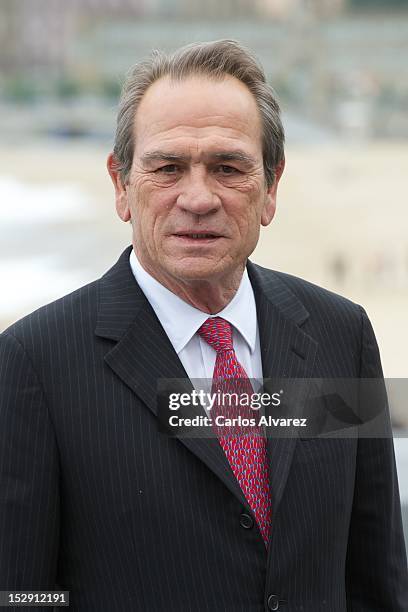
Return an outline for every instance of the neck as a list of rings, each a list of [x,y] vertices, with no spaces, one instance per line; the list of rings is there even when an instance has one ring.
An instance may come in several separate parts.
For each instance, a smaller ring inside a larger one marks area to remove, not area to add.
[[[241,280],[243,271],[240,269],[240,274],[228,279],[229,283],[225,283],[197,280],[199,281],[183,282],[176,281],[170,284],[160,281],[165,286],[183,300],[199,310],[209,314],[216,314],[223,310],[235,295],[239,287]]]
[[[162,285],[189,304],[201,311],[210,314],[216,314],[225,308],[228,303],[233,299],[239,287],[245,267],[245,265],[234,271],[233,273],[221,278],[211,279],[188,280],[188,281],[161,274],[147,265],[139,259],[140,263],[146,271]]]

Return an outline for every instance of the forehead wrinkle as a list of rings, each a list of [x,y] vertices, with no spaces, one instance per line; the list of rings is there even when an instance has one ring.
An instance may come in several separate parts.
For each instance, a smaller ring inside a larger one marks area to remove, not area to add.
[[[225,144],[219,143],[219,148],[227,150],[240,148],[233,145],[232,141],[248,140],[262,142],[262,132],[261,125],[257,125],[254,132],[247,121],[235,116],[220,116],[218,122],[207,116],[200,117],[196,115],[191,117],[189,122],[184,117],[182,122],[178,117],[149,117],[147,122],[141,118],[138,111],[135,116],[133,130],[133,137],[135,144],[148,143],[152,146],[157,145],[161,151],[166,149],[171,150],[173,143],[187,139],[195,142],[189,148],[199,149],[200,141],[214,138],[225,140]]]

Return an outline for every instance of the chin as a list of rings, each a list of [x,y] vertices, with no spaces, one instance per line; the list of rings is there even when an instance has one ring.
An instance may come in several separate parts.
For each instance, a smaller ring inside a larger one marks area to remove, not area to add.
[[[211,262],[204,263],[202,262],[195,262],[190,259],[188,261],[178,262],[171,267],[171,275],[182,281],[210,281],[218,277],[223,275],[226,271],[223,266],[217,267],[215,263]]]

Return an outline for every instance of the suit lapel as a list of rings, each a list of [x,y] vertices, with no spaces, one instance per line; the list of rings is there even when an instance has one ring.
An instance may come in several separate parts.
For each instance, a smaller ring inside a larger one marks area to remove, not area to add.
[[[310,315],[302,303],[274,272],[264,269],[249,262],[248,271],[255,294],[257,306],[257,314],[261,345],[263,376],[266,381],[265,390],[271,393],[279,391],[274,384],[274,379],[298,378],[310,378],[312,374],[318,343],[300,328]],[[292,461],[297,439],[293,428],[289,433],[289,437],[268,437],[267,441],[272,499],[272,514],[276,513],[282,498]],[[301,405],[306,390],[304,385],[291,385],[293,400],[296,393],[296,402]],[[266,415],[273,415],[273,406],[266,410]]]
[[[99,281],[98,321],[95,332],[97,336],[109,339],[116,342],[105,356],[105,361],[116,374],[157,417],[157,384],[159,379],[186,379],[186,390],[192,390],[192,385],[180,361],[152,308],[134,279],[129,263],[130,247],[124,251],[117,263]],[[311,375],[317,343],[300,329],[300,325],[308,318],[308,314],[301,302],[273,272],[248,263],[248,271],[255,294],[260,337],[264,378],[306,378]],[[177,439],[183,444],[213,471],[249,511],[249,506],[234,476],[224,453],[217,440],[213,438],[183,438]],[[277,511],[285,486],[296,442],[295,438],[268,438],[268,448],[273,506],[273,512]]]
[[[158,379],[184,379],[183,391],[191,391],[193,387],[184,368],[152,308],[134,279],[128,260],[131,248],[127,248],[117,263],[100,281],[98,320],[96,331],[96,335],[114,340],[116,344],[105,354],[105,361],[117,375],[140,399],[157,417],[157,401]],[[173,442],[183,444],[214,472],[245,507],[249,507],[240,487],[232,472],[224,452],[215,438],[181,437]]]

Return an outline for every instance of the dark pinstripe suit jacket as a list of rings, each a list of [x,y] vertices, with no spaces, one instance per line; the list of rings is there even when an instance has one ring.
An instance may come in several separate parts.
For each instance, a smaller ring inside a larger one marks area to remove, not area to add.
[[[383,439],[268,440],[273,506],[271,539],[268,554],[256,525],[241,524],[240,516],[252,514],[216,439],[176,439],[157,433],[156,382],[159,377],[186,377],[186,373],[151,308],[134,279],[128,263],[129,248],[114,267],[99,280],[39,310],[13,325],[0,338],[0,589],[70,589],[72,611],[88,612],[144,611],[251,612],[278,608],[287,612],[408,611],[407,572],[392,441]],[[376,342],[365,312],[356,304],[296,278],[247,264],[256,295],[264,377],[381,377],[381,367]]]

